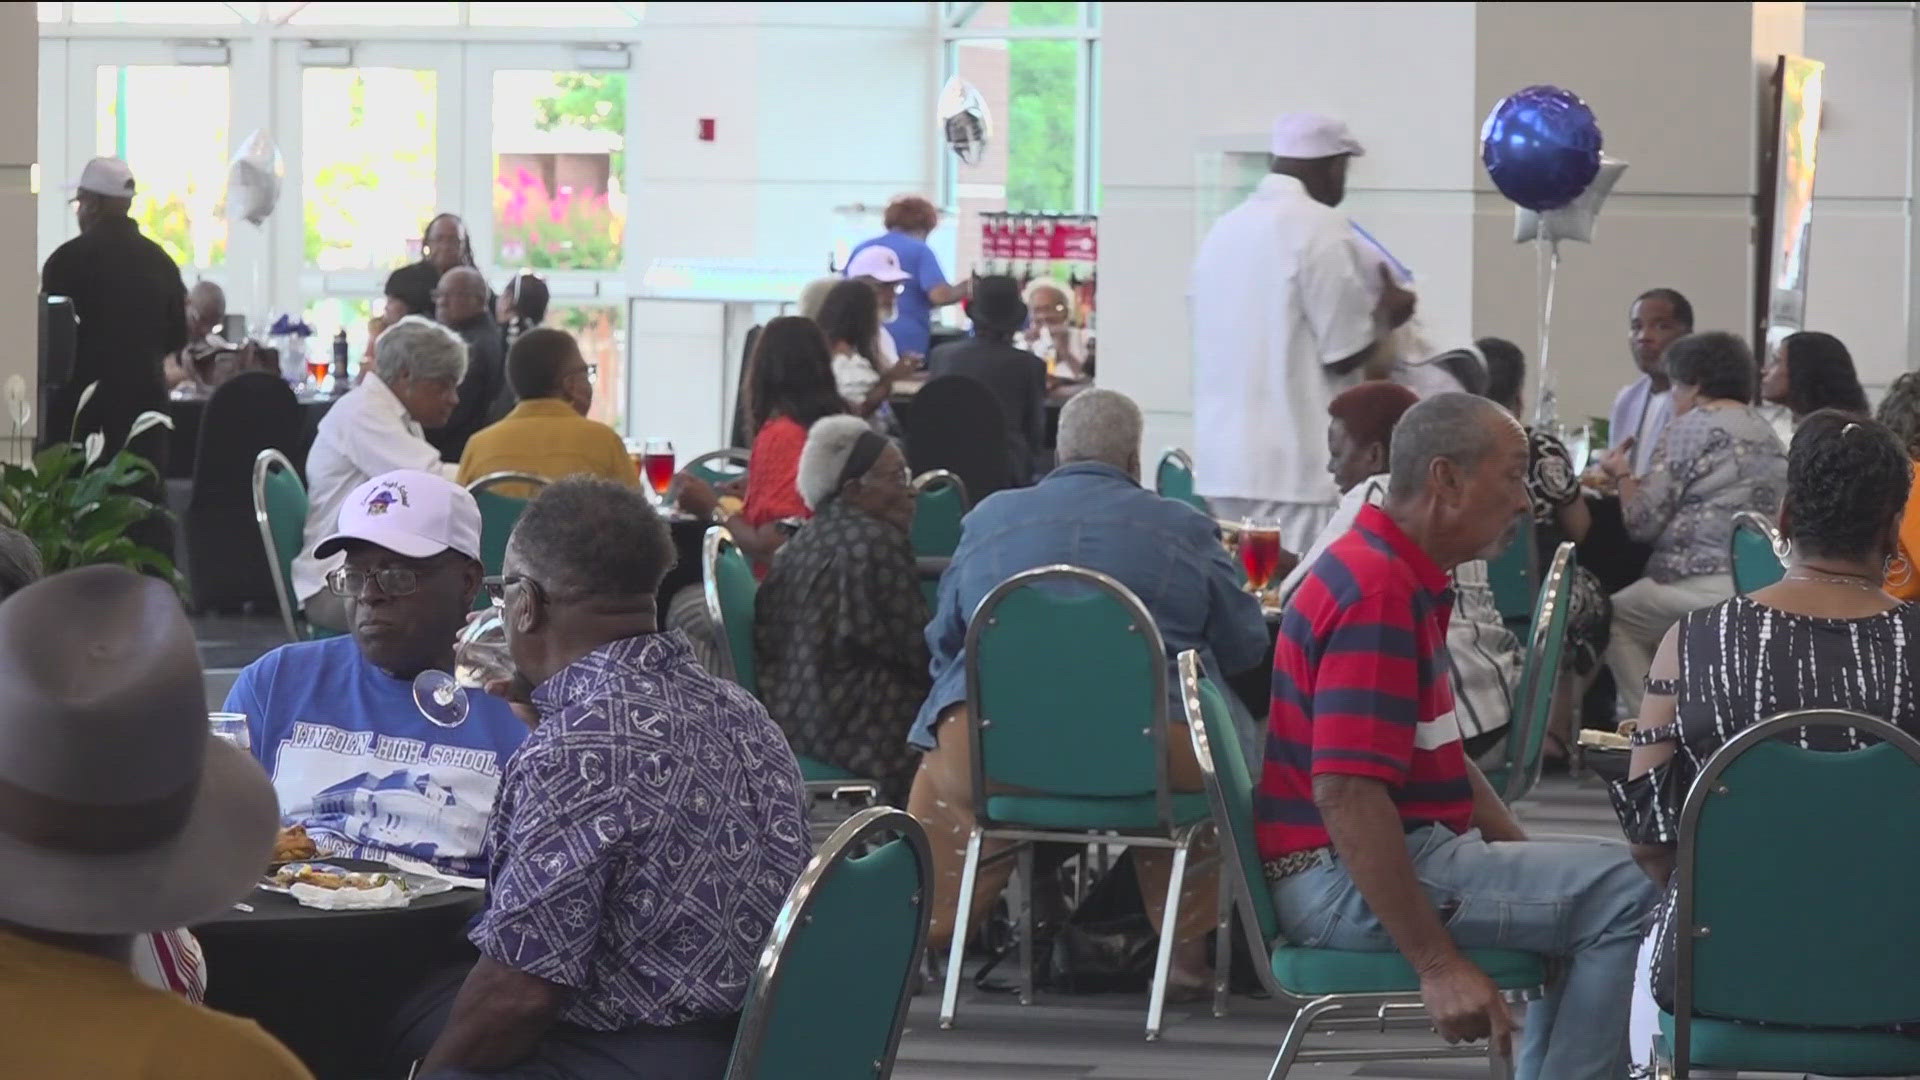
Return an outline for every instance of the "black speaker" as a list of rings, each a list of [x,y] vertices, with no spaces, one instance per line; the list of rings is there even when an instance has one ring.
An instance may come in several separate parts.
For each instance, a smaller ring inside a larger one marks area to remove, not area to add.
[[[37,386],[37,415],[42,436],[37,445],[46,446],[56,397],[73,377],[77,344],[77,313],[70,297],[41,294],[38,311]]]

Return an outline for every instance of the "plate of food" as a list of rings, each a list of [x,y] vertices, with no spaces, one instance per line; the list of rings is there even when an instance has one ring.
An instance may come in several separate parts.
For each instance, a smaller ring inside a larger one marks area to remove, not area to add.
[[[336,860],[332,861],[292,861],[274,865],[258,885],[262,890],[285,894],[304,906],[328,910],[404,907],[413,900],[452,890],[453,883],[444,879],[396,870],[379,863],[362,860]]]

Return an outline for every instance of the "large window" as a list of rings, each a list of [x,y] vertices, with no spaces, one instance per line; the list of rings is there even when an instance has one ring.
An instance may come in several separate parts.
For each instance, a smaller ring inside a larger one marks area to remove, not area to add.
[[[630,412],[626,314],[644,268],[627,258],[629,65],[646,6],[639,3],[513,3],[314,0],[233,3],[134,2],[41,4],[40,258],[77,231],[63,192],[92,155],[127,159],[140,184],[133,211],[141,227],[179,262],[188,281],[204,276],[225,285],[231,313],[244,315],[257,333],[281,313],[298,314],[323,339],[346,330],[351,356],[363,356],[390,271],[421,256],[424,228],[442,210],[464,217],[475,262],[495,291],[524,269],[546,278],[551,296],[547,322],[575,333],[596,376],[595,416],[618,426]],[[264,223],[235,222],[226,211],[229,163],[256,132],[274,140],[285,166],[278,201]]]
[[[968,165],[945,151],[946,204],[959,210],[955,243],[957,273],[967,273],[979,257],[980,213],[999,211],[1068,214],[1097,212],[1093,105],[1097,55],[1097,3],[1068,2],[947,3],[945,28],[947,75],[957,75],[979,89],[991,116],[993,132],[982,160]]]

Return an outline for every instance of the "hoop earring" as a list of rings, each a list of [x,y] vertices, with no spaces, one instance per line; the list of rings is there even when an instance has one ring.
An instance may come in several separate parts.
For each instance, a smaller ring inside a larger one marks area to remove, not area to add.
[[[1883,565],[1883,573],[1886,584],[1898,587],[1908,584],[1913,576],[1913,566],[1900,551],[1887,557]]]
[[[1790,538],[1782,537],[1773,542],[1772,549],[1778,561],[1784,564],[1791,557],[1792,549],[1792,542]]]

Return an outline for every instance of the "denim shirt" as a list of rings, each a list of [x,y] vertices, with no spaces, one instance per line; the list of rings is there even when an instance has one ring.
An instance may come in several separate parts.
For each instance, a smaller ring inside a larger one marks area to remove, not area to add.
[[[1101,463],[1081,462],[1059,467],[1034,487],[1001,491],[984,500],[965,517],[961,541],[941,581],[936,611],[926,631],[934,684],[909,737],[912,745],[928,750],[936,744],[931,729],[942,710],[966,699],[964,643],[970,616],[990,591],[1015,573],[1051,564],[1068,564],[1109,574],[1135,593],[1154,618],[1171,661],[1181,652],[1195,648],[1214,677],[1240,672],[1263,661],[1270,642],[1258,601],[1243,589],[1243,574],[1223,547],[1216,522],[1187,504],[1146,491],[1124,471]]]

